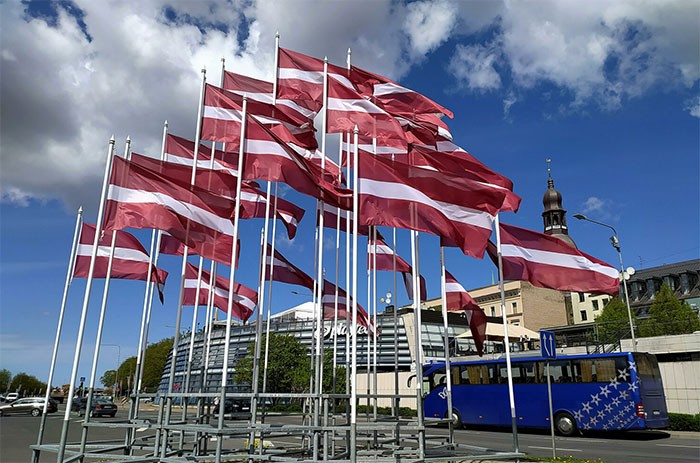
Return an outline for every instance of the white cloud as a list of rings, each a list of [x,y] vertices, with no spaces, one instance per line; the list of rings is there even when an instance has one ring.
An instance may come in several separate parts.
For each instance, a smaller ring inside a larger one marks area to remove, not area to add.
[[[449,69],[455,76],[461,84],[472,90],[484,91],[491,90],[495,90],[501,87],[501,78],[495,66],[499,58],[499,52],[497,47],[491,46],[472,45],[470,46],[458,45],[455,53],[450,62]]]
[[[700,7],[696,2],[682,0],[662,2],[644,1],[626,2],[602,0],[590,2],[574,2],[555,0],[541,0],[536,7],[527,2],[492,2],[491,9],[479,8],[479,15],[471,21],[469,33],[491,29],[492,35],[487,41],[498,45],[503,65],[498,69],[476,60],[492,56],[479,51],[481,45],[470,43],[466,49],[459,46],[454,54],[452,72],[466,88],[482,90],[498,90],[495,77],[491,75],[486,86],[475,85],[484,75],[498,72],[501,79],[507,76],[515,88],[529,89],[543,82],[549,82],[571,92],[573,107],[593,103],[604,109],[616,109],[626,100],[643,94],[655,86],[670,88],[690,88],[700,79],[700,46],[697,38]],[[470,7],[467,3],[460,12],[461,18],[470,18]],[[477,78],[465,71],[471,68],[477,73]]]
[[[407,7],[407,14],[403,25],[409,39],[412,54],[422,57],[442,44],[449,38],[456,24],[457,18],[457,6],[446,0],[427,0],[410,3]]]
[[[700,118],[700,96],[690,99],[687,101],[684,109],[689,112],[690,115],[697,118]]]
[[[592,197],[587,198],[582,207],[583,213],[589,213],[594,212],[602,216],[606,216],[609,214],[608,209],[610,205],[610,201],[608,200],[592,196]]]

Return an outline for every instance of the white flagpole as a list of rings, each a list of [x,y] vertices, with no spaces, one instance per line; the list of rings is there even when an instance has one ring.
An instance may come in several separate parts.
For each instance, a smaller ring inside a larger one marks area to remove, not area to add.
[[[202,276],[204,263],[204,259],[201,255],[199,259],[197,278],[197,284],[195,294],[194,306],[191,327],[190,331],[191,331],[187,363],[187,367],[184,387],[181,392],[188,393],[190,384],[193,359],[194,343],[199,305],[199,299],[202,288]],[[187,407],[188,403],[183,403],[182,421],[187,420]]]
[[[265,268],[267,256],[267,248],[266,244],[267,234],[267,229],[269,221],[266,219],[265,227],[260,234],[260,262],[258,282],[258,299],[257,304],[255,345],[253,361],[252,382],[252,395],[250,408],[251,410],[251,428],[257,424],[257,408],[259,388],[260,362],[264,306],[265,278]],[[251,429],[249,440],[249,450],[254,451],[255,429]],[[266,209],[266,216],[269,212],[269,187],[270,183],[268,181],[268,195]],[[259,446],[262,450],[262,441]]]
[[[509,339],[507,318],[506,313],[505,294],[503,277],[502,254],[500,231],[499,215],[495,215],[495,225],[497,244],[498,263],[499,273],[499,284],[501,303],[502,318],[504,329],[504,342],[505,346],[508,383],[509,400],[511,416],[513,437],[514,452],[519,452],[519,447],[517,425],[517,420],[515,408],[515,402],[513,388],[513,381]]]
[[[371,402],[370,394],[371,372],[371,336],[369,330],[368,331],[366,341],[366,372],[365,376],[366,380],[366,400],[367,402],[365,415],[368,422],[369,422]],[[371,321],[372,309],[372,301],[371,270],[370,265],[367,265],[367,273],[366,271],[367,278],[366,282],[367,292],[367,308],[368,312],[367,317],[369,322]],[[373,235],[373,227],[369,227],[368,243]],[[369,252],[367,252],[368,255],[367,260],[369,261],[370,257]]]
[[[117,231],[113,230],[112,236],[106,276],[103,292],[103,297],[99,317],[96,339],[95,339],[93,359],[89,382],[87,400],[85,406],[85,413],[81,435],[80,450],[81,455],[85,453],[88,433],[88,429],[87,425],[90,420],[91,407],[94,390],[95,380],[103,329],[107,303],[111,279],[111,273],[116,243]],[[127,138],[127,153],[130,141]],[[69,402],[66,407],[71,407]]]
[[[104,214],[106,196],[111,168],[115,141],[113,135],[109,141],[100,202],[96,224],[95,236],[86,286],[75,349],[68,396],[68,402],[72,401],[73,396],[75,392],[75,385],[85,327],[97,252]],[[57,457],[57,461],[62,462],[65,455],[65,450],[70,419],[71,406],[67,406],[65,411]]]
[[[353,263],[352,268],[352,336],[351,378],[350,410],[351,408],[350,431],[350,461],[357,461],[357,336],[357,311],[358,289],[357,285],[358,279],[357,257],[358,253],[357,245],[358,239],[358,209],[359,205],[358,190],[358,149],[359,135],[358,126],[354,127],[354,153],[353,158],[354,162],[353,175],[353,235],[352,239],[353,243],[352,258]]]
[[[226,326],[226,330],[224,342],[224,357],[223,361],[219,407],[218,425],[217,426],[216,463],[220,463],[223,445],[223,437],[221,433],[224,426],[225,398],[226,392],[229,360],[231,327],[231,320],[235,295],[235,273],[237,262],[237,246],[239,227],[240,204],[241,188],[244,166],[243,160],[246,144],[247,108],[247,97],[243,96],[243,101],[241,131],[238,162],[239,170],[239,181],[237,182],[235,203],[234,220],[233,219],[234,228],[231,263],[229,282],[229,291],[227,309]]]
[[[67,299],[68,290],[72,281],[72,276],[76,258],[76,254],[81,230],[83,208],[80,206],[77,213],[68,266],[57,326],[49,373],[45,398],[37,440],[37,446],[42,445],[48,406],[53,379],[60,340]],[[33,449],[32,463],[38,463],[40,455],[40,449]]]
[[[150,311],[152,307],[152,300],[154,288],[157,282],[151,281],[149,272],[149,279],[146,283],[145,287],[143,303],[136,363],[135,370],[136,397],[134,401],[130,401],[127,415],[128,419],[134,419],[138,417],[139,407],[138,407],[142,381],[143,369],[142,361],[145,354],[145,349],[148,330],[148,324],[150,320]],[[150,249],[149,256],[149,269],[157,265],[159,251],[161,231],[153,229],[151,235]],[[168,123],[165,119],[161,147],[160,160],[163,161],[165,157],[165,147],[168,130]],[[129,446],[132,437],[133,429],[128,427],[125,432],[125,445]]]
[[[454,441],[453,403],[452,396],[452,380],[451,365],[449,348],[448,327],[447,302],[446,295],[446,280],[444,251],[444,247],[440,246],[441,285],[442,310],[443,326],[443,335],[445,359],[446,377],[447,408],[449,436],[449,441],[452,445]]]
[[[176,371],[177,358],[183,306],[185,275],[189,248],[186,244],[183,251],[180,281],[180,287],[178,305],[172,351],[168,386],[166,393],[167,401],[164,424],[169,426],[172,409],[173,398],[172,396]],[[203,107],[206,85],[206,69],[201,69],[202,77],[197,120],[191,181],[191,185],[195,184],[196,171],[201,134],[201,124]],[[161,458],[165,458],[167,450],[168,438],[168,431],[166,428],[162,435],[162,439]]]
[[[418,232],[411,230],[412,277],[413,285],[413,301],[415,330],[414,337],[415,346],[416,402],[418,429],[418,443],[419,459],[423,459],[425,455],[425,441],[424,418],[423,405],[422,400],[423,396],[422,365],[423,358],[422,337],[422,318],[420,296],[419,265],[417,256],[418,252]]]

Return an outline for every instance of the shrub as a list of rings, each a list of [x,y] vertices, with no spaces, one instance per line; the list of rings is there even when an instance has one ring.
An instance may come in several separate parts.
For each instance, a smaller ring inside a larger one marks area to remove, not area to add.
[[[691,431],[700,432],[700,414],[690,415],[691,414],[668,413],[670,421],[670,430],[679,431]]]

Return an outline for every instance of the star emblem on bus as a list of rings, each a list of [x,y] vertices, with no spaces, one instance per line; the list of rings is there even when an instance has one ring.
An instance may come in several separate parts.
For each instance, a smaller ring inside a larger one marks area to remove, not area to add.
[[[606,386],[601,386],[600,390],[600,394],[605,396],[606,399],[611,392],[608,385],[604,385]]]
[[[615,388],[617,390],[618,385],[619,387],[619,381],[618,383],[617,377],[614,377],[610,382],[610,386]]]
[[[582,404],[583,406],[583,411],[586,413],[590,413],[590,412],[592,408],[589,402],[586,402]]]
[[[622,380],[626,382],[629,376],[629,372],[628,374],[626,367],[625,369],[619,370],[617,371],[619,372],[618,377]]]

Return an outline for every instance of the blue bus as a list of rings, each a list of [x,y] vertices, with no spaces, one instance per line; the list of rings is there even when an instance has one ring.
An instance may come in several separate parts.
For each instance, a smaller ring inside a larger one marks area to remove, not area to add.
[[[555,428],[560,435],[570,436],[580,431],[593,430],[603,431],[666,428],[669,424],[663,385],[657,360],[653,354],[620,352],[595,355],[566,355],[550,361],[550,374]],[[511,426],[510,404],[509,406],[506,362],[505,358],[495,360],[461,361],[451,362],[453,421],[457,426],[474,425]],[[511,357],[517,423],[519,427],[550,428],[545,359],[541,357]],[[448,418],[445,362],[423,365],[424,411],[426,418]]]

